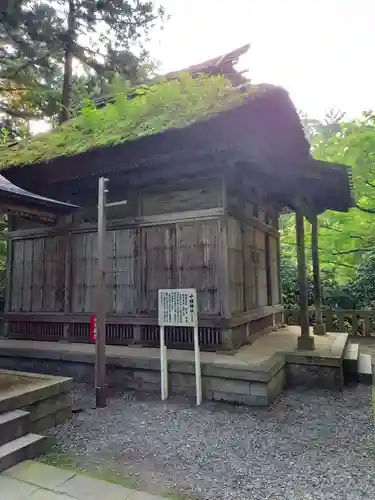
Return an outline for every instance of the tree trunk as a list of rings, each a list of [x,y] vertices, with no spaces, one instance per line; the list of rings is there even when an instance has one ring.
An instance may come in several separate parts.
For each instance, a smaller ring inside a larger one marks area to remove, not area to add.
[[[75,17],[74,0],[69,0],[69,4],[67,33],[67,37],[65,46],[64,67],[64,75],[62,93],[62,105],[60,123],[68,120],[71,118],[72,98],[73,76],[73,52],[75,36]]]

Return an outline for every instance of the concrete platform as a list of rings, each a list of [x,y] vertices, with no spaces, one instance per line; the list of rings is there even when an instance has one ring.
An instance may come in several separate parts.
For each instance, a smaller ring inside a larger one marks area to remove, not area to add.
[[[69,394],[72,384],[71,378],[61,377],[54,377],[49,374],[35,373],[31,370],[24,370],[32,373],[25,374],[24,372],[0,369],[0,378],[5,377],[9,383],[9,388],[0,388],[0,414],[15,410],[23,410],[29,412],[28,423],[28,432],[42,432],[70,418],[71,418],[71,398]],[[12,379],[18,381],[13,386],[11,383]],[[16,362],[12,362],[14,367],[20,367]]]
[[[0,477],[1,500],[100,500],[104,499],[113,500],[163,500],[162,497],[131,489],[124,486],[85,475],[76,474],[74,470],[65,470],[36,462],[28,460],[17,465],[3,472]]]
[[[229,354],[205,352],[201,353],[203,395],[205,399],[220,400],[252,405],[269,405],[286,385],[320,386],[341,390],[343,382],[343,356],[348,334],[332,333],[322,336],[315,336],[315,351],[297,351],[297,340],[300,328],[291,326],[271,332],[257,339],[254,343]],[[16,366],[21,370],[68,376],[82,382],[93,383],[93,365],[95,361],[95,349],[93,345],[27,341],[0,339],[0,367],[9,368]],[[143,390],[148,391],[160,391],[160,370],[159,349],[130,346],[106,346],[108,385],[115,388]],[[191,351],[168,350],[169,392],[195,395],[194,355]]]

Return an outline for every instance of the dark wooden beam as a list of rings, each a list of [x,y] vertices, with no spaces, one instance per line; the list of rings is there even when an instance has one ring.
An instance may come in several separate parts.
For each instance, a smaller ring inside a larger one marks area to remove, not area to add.
[[[272,292],[272,288],[271,267],[270,244],[270,236],[267,232],[265,235],[265,248],[266,270],[266,274],[267,296],[267,304],[268,306],[272,306],[273,301]]]
[[[304,218],[301,211],[297,208],[296,215],[296,233],[297,253],[298,269],[299,291],[300,318],[301,334],[298,340],[298,348],[305,350],[314,350],[314,338],[309,333],[308,293],[308,288],[306,266],[304,234]]]
[[[66,314],[62,312],[55,313],[19,312],[10,312],[2,316],[7,321],[17,322],[44,323],[66,323],[70,324],[77,323],[84,323],[89,324],[92,313],[72,313]],[[156,311],[155,313],[141,313],[132,315],[116,314],[107,314],[106,321],[107,324],[119,324],[153,326],[159,325]],[[207,313],[201,313],[199,316],[199,326],[206,327],[229,328],[229,320],[222,318],[218,315]]]
[[[71,312],[72,288],[72,256],[73,246],[72,233],[65,234],[65,262],[64,285],[64,313],[67,314]],[[64,339],[69,341],[69,325],[64,323]],[[71,222],[70,220],[66,220],[67,224]]]
[[[316,214],[311,217],[312,235],[312,254],[313,270],[314,292],[315,311],[315,315],[314,334],[325,335],[325,325],[323,321],[322,312],[322,295],[321,291],[320,268],[319,261],[318,238],[318,218]]]
[[[188,222],[202,220],[216,219],[224,214],[224,210],[221,206],[207,209],[185,211],[146,216],[134,217],[121,219],[108,222],[107,229],[111,230],[132,227],[154,226],[180,222]],[[69,230],[65,227],[56,227],[46,228],[25,229],[12,231],[7,234],[9,239],[27,239],[31,238],[58,235],[65,235]],[[97,232],[97,223],[83,223],[78,226],[68,229],[73,233]]]

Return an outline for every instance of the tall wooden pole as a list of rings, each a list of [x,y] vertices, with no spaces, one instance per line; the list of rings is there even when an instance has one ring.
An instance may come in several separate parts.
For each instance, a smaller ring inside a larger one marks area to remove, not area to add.
[[[323,321],[322,310],[322,295],[321,290],[320,269],[319,262],[318,239],[318,221],[317,214],[314,214],[311,219],[312,231],[312,250],[313,272],[314,290],[315,312],[315,323],[313,328],[314,334],[323,335],[325,334],[325,325]]]
[[[304,218],[302,213],[298,208],[296,211],[296,234],[297,252],[298,268],[299,290],[300,314],[301,335],[298,339],[298,348],[305,350],[314,350],[314,338],[309,333],[308,299],[308,291],[306,267],[304,232]]]
[[[108,180],[101,176],[98,186],[98,222],[97,245],[97,263],[98,269],[97,296],[96,327],[97,327],[96,336],[96,354],[95,377],[96,401],[96,406],[100,408],[106,406],[106,356],[105,352],[106,336],[106,295],[105,272],[105,244],[106,216],[105,211],[106,207],[107,189],[106,185]]]

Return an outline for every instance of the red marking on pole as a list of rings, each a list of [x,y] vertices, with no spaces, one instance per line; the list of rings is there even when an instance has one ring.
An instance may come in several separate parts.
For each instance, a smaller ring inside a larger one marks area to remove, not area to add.
[[[97,317],[93,315],[93,316],[90,317],[90,338],[91,342],[96,343],[97,331]]]

